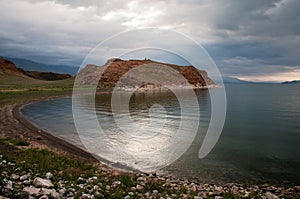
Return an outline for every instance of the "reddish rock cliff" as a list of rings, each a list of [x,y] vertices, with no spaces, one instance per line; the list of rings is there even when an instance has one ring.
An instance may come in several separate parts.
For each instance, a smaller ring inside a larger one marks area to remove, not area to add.
[[[162,83],[168,82],[168,84],[176,86],[185,84],[187,79],[188,83],[196,87],[203,87],[211,85],[214,85],[214,82],[210,79],[205,71],[198,70],[198,69],[192,66],[181,66],[172,64],[168,64],[154,61],[150,60],[123,60],[115,58],[108,60],[106,64],[102,67],[98,67],[95,65],[88,65],[80,71],[80,75],[82,79],[82,84],[95,84],[99,79],[99,87],[111,87],[116,85],[120,78],[123,78],[124,85],[132,87],[136,85],[140,85],[153,84],[147,75],[152,77],[157,82],[158,77],[161,79]],[[180,79],[174,72],[169,73],[172,69],[185,78],[184,82],[181,77]],[[153,66],[155,71],[149,71],[149,69],[142,70],[147,66]],[[131,74],[127,74],[132,70],[137,72]],[[138,66],[142,66],[138,69],[137,71]],[[167,66],[169,70],[165,68]]]
[[[25,76],[24,72],[23,70],[16,67],[14,63],[8,60],[1,58],[0,59],[0,74],[6,73],[9,74],[17,75],[21,76]]]

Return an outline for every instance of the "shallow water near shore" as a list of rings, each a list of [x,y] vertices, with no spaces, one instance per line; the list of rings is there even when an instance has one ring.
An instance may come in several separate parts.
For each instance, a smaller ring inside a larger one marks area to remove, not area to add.
[[[182,177],[195,178],[205,182],[221,183],[226,182],[247,183],[300,184],[300,84],[230,84],[226,86],[227,102],[227,113],[225,125],[221,136],[217,144],[211,153],[203,159],[198,159],[198,153],[210,120],[210,96],[208,90],[197,90],[196,92],[199,102],[201,117],[197,135],[191,146],[179,159],[169,166],[163,169],[163,172]],[[23,115],[32,122],[44,130],[51,132],[55,135],[83,148],[75,128],[72,113],[72,98],[63,98],[38,102],[27,105],[22,110]],[[151,104],[160,104],[165,107],[168,114],[166,118],[166,128],[171,132],[177,130],[180,120],[180,106],[174,95],[167,92],[159,93],[155,92],[150,94],[145,93],[135,94],[130,103],[130,114],[141,126],[148,116],[148,110]],[[96,96],[96,109],[98,120],[116,141],[127,138],[118,134],[111,112],[109,93]],[[162,113],[157,115],[152,122],[158,122],[166,116]],[[89,111],[91,105],[88,101],[82,105]],[[193,118],[193,111],[188,115]],[[144,136],[142,131],[138,136]],[[154,133],[156,128],[151,129]]]

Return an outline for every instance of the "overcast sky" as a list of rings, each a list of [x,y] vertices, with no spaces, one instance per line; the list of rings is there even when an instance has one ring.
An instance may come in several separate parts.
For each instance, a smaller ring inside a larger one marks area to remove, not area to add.
[[[179,31],[192,38],[204,46],[219,68],[223,75],[238,77],[245,80],[262,81],[280,81],[300,79],[300,0],[206,0],[164,1],[142,0],[137,1],[99,0],[58,0],[54,1],[46,0],[0,0],[0,56],[24,58],[48,64],[75,65],[79,66],[87,54],[100,42],[111,36],[125,30],[148,27],[155,27]],[[131,41],[126,41],[130,47]],[[117,44],[111,48],[117,48]]]

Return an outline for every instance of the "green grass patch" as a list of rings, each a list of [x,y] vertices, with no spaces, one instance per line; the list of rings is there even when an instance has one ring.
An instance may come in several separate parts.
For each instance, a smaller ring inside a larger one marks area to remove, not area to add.
[[[85,177],[93,176],[97,169],[92,165],[77,159],[69,158],[65,156],[57,154],[48,150],[44,149],[29,148],[29,149],[22,150],[15,148],[11,148],[13,146],[10,146],[10,150],[1,150],[1,154],[7,159],[11,162],[15,162],[19,169],[26,172],[35,171],[35,173],[43,175],[47,172],[52,172],[55,176],[59,176],[59,178],[55,180],[61,179],[72,182],[77,180],[79,176],[83,175]],[[27,142],[19,140],[13,139],[0,139],[1,144],[7,145],[14,142],[15,146],[24,145],[28,144]],[[0,148],[5,147],[4,145]]]
[[[19,139],[13,138],[0,138],[0,143],[4,144],[8,144],[10,143],[16,146],[29,146],[29,142]]]

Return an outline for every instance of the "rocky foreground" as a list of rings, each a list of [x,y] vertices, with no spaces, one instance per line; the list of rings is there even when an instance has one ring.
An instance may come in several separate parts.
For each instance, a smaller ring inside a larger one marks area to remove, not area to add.
[[[7,161],[1,154],[0,157],[1,179],[1,188],[0,192],[3,196],[1,198],[5,198],[4,196],[15,198],[38,198],[42,199],[53,198],[79,198],[83,199],[90,198],[264,198],[268,199],[285,198],[300,198],[300,185],[293,188],[276,187],[267,185],[260,186],[248,186],[236,184],[226,184],[221,186],[209,184],[204,184],[194,181],[189,181],[186,179],[178,179],[171,177],[162,176],[154,174],[130,174],[122,175],[111,169],[103,167],[95,171],[94,175],[88,176],[84,174],[73,180],[63,180],[63,171],[59,171],[54,174],[50,172],[42,173],[38,170],[29,169],[27,172],[21,169],[23,167],[14,162]]]

